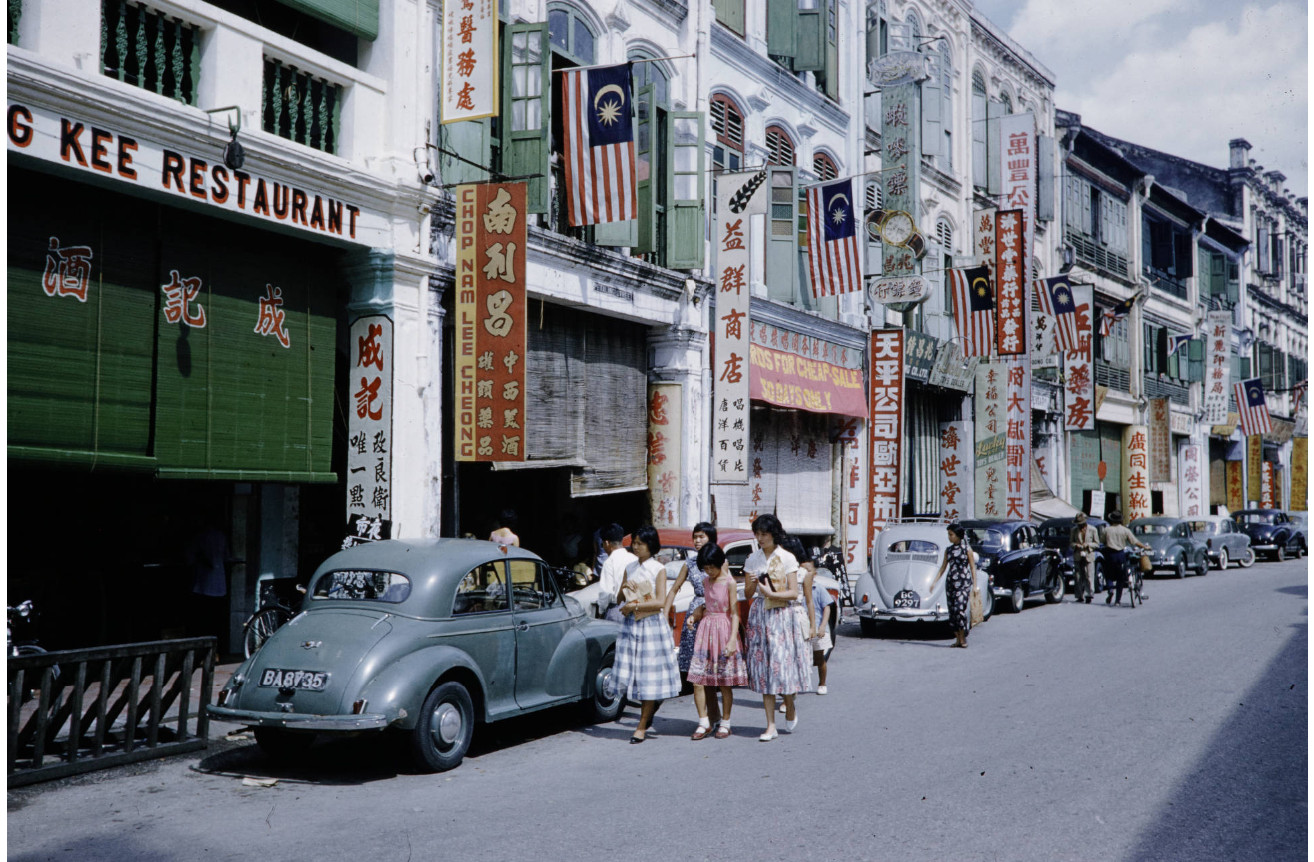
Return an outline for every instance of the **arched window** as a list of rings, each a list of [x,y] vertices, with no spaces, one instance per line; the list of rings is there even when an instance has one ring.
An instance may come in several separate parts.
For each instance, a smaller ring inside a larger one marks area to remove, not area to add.
[[[988,98],[983,74],[978,70],[973,72],[971,98],[972,144],[972,181],[975,186],[983,188],[988,185],[987,164],[987,112]]]
[[[779,126],[773,125],[766,128],[766,146],[768,153],[768,162],[773,165],[786,166],[791,166],[795,164],[795,149],[794,144],[786,131]]]
[[[654,87],[654,95],[657,104],[663,106],[669,105],[669,78],[661,63],[655,62],[644,62],[631,65],[631,74],[633,91],[636,95],[642,88],[650,84]],[[642,49],[635,49],[628,52],[628,59],[632,61],[639,60],[649,60],[655,56],[649,51]]]
[[[947,254],[951,253],[953,246],[953,230],[949,223],[946,219],[942,218],[937,221],[936,228],[936,234],[937,240]]]
[[[548,18],[550,42],[555,53],[560,53],[580,66],[595,63],[596,37],[591,27],[579,10],[569,5],[555,3],[548,6]]]
[[[732,100],[723,94],[714,94],[710,101],[711,126],[715,137],[715,144],[713,150],[713,166],[716,171],[738,171],[742,165],[744,134],[743,114]]]
[[[880,181],[872,181],[867,184],[865,194],[865,210],[869,212],[880,209],[883,203],[883,194]]]
[[[1010,96],[1007,92],[1001,92],[1000,101],[1003,106],[1004,113],[1010,115],[1014,113],[1012,100]]]
[[[827,154],[823,152],[814,153],[813,170],[820,181],[827,181],[835,179],[839,174],[838,167],[833,159]]]

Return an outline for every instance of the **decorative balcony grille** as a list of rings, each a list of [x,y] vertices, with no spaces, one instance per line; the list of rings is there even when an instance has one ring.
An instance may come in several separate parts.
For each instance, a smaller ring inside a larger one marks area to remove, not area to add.
[[[195,104],[198,85],[200,28],[177,18],[171,18],[143,5],[122,0],[105,0],[102,7],[101,31],[102,69],[104,74],[121,81],[191,105]],[[11,10],[11,32],[14,25]]]
[[[336,153],[339,142],[342,89],[340,85],[285,64],[278,59],[264,57],[262,112],[264,130],[300,144],[332,154]]]
[[[1149,398],[1169,398],[1173,403],[1184,406],[1190,406],[1189,391],[1189,385],[1167,380],[1162,380],[1148,376],[1145,382],[1145,395]]]
[[[1065,242],[1073,248],[1077,260],[1094,267],[1098,270],[1124,280],[1128,278],[1129,265],[1126,258],[1109,250],[1092,238],[1070,229],[1065,232]]]

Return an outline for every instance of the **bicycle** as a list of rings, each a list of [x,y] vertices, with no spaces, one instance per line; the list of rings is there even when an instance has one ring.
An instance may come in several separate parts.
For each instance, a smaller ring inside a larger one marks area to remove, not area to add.
[[[1127,571],[1126,576],[1128,597],[1132,608],[1136,607],[1137,603],[1144,604],[1146,596],[1143,591],[1144,575],[1141,565],[1141,557],[1149,552],[1143,549],[1135,548],[1128,548],[1126,552],[1126,563]]]
[[[298,613],[277,592],[271,585],[267,590],[261,606],[244,623],[243,645],[245,658],[250,658],[269,638],[274,632],[292,619]],[[296,590],[303,595],[306,590],[305,586],[296,585]]]

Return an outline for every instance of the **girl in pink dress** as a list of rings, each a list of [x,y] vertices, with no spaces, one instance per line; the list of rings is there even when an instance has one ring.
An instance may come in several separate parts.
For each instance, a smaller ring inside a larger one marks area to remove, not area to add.
[[[696,631],[688,679],[694,686],[695,701],[700,721],[691,739],[698,740],[704,739],[710,730],[705,686],[720,687],[723,706],[715,737],[722,739],[730,736],[730,717],[733,701],[732,686],[748,684],[746,665],[739,647],[739,621],[736,583],[725,567],[725,553],[717,545],[709,543],[699,550],[695,564],[707,575],[704,584],[705,611]]]

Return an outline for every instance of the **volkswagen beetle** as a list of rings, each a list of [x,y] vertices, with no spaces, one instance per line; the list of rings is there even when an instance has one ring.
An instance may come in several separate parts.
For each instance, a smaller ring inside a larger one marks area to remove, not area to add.
[[[880,621],[919,622],[948,622],[949,614],[945,590],[947,577],[941,577],[931,590],[931,581],[935,579],[948,544],[946,524],[931,522],[891,522],[879,533],[873,546],[869,570],[859,577],[855,596],[861,630],[865,636],[878,634]],[[993,604],[988,573],[978,565],[975,587],[980,591],[986,618],[993,612]]]
[[[334,554],[319,567],[309,584],[303,611],[271,636],[258,651],[238,667],[209,710],[213,717],[254,727],[257,744],[272,758],[309,747],[315,734],[390,730],[405,736],[413,759],[422,771],[440,771],[458,766],[469,747],[475,725],[573,702],[581,703],[589,720],[612,721],[624,705],[610,680],[619,625],[589,618],[581,604],[559,593],[552,570],[537,556],[523,549],[464,538],[373,542]]]
[[[1206,543],[1193,532],[1190,522],[1175,518],[1163,517],[1133,519],[1129,527],[1139,540],[1150,546],[1149,556],[1155,572],[1166,570],[1183,579],[1189,569],[1200,575],[1206,575],[1210,566]]]

